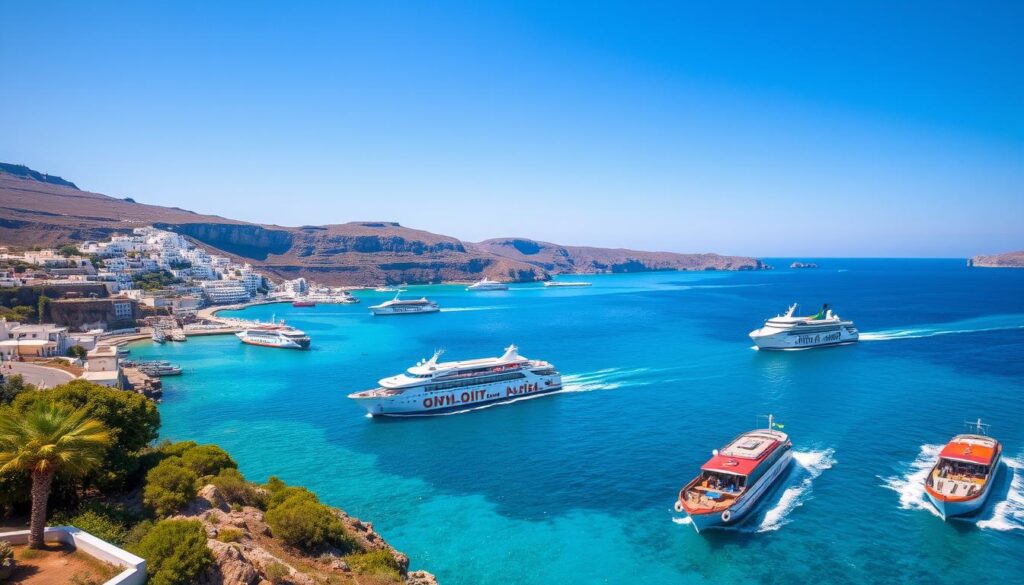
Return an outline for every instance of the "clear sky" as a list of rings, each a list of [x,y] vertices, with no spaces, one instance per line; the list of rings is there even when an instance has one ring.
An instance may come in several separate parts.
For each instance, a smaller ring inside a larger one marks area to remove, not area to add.
[[[1024,248],[1024,3],[860,2],[827,3],[477,2],[65,2],[0,0],[0,159],[62,176],[89,190],[245,220],[291,225],[386,219],[468,240],[517,235],[562,243],[773,256],[960,256]]]

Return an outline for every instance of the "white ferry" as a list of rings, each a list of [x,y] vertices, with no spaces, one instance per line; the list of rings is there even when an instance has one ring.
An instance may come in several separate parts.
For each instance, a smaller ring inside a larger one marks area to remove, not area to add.
[[[592,283],[588,282],[552,281],[545,281],[544,286],[549,288],[566,287],[587,287],[592,286]]]
[[[782,426],[775,423],[773,417],[768,415],[768,429],[760,429],[741,434],[720,450],[714,450],[711,458],[701,468],[700,474],[681,489],[675,507],[676,512],[685,512],[698,532],[708,529],[725,527],[738,524],[755,508],[757,503],[783,475],[792,460],[792,444],[787,434],[775,429]]]
[[[400,293],[396,293],[394,299],[368,308],[375,315],[390,315],[409,314],[430,313],[439,311],[438,305],[434,302],[424,298],[413,300],[403,300],[399,298]]]
[[[531,360],[519,355],[516,346],[510,345],[501,357],[438,363],[441,352],[436,352],[430,360],[423,360],[401,374],[379,380],[378,388],[348,395],[373,416],[405,416],[430,415],[462,410],[486,404],[510,401],[520,397],[554,392],[562,388],[561,376],[549,362],[537,360]]]
[[[235,334],[243,343],[260,346],[293,349],[308,349],[312,340],[302,331],[295,328],[281,324],[272,324],[268,325],[260,325],[249,327]]]
[[[752,331],[749,335],[759,349],[778,350],[789,350],[838,345],[856,342],[859,338],[859,334],[852,321],[842,319],[831,310],[826,303],[817,314],[810,316],[796,316],[797,304],[792,304],[785,314],[767,320],[762,328]]]
[[[360,300],[347,291],[340,291],[320,290],[311,292],[304,296],[299,298],[298,300],[308,301],[317,304],[355,304],[360,302]]]
[[[465,288],[468,291],[499,291],[508,290],[508,285],[504,283],[483,278],[483,279]]]

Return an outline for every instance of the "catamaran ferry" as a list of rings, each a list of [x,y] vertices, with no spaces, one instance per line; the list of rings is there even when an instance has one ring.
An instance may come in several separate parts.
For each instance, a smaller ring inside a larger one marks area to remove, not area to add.
[[[388,315],[407,314],[430,313],[439,311],[438,305],[434,302],[424,298],[413,300],[403,300],[399,298],[400,293],[396,293],[394,299],[380,304],[369,307],[373,315]]]
[[[792,445],[787,434],[775,429],[783,426],[775,423],[773,417],[768,415],[768,429],[760,429],[741,434],[722,449],[713,451],[713,456],[701,468],[701,473],[680,491],[675,507],[675,511],[687,513],[696,531],[735,525],[742,521],[771,486],[781,478],[792,459]]]
[[[235,334],[243,343],[261,346],[294,349],[308,349],[310,345],[310,338],[304,332],[293,327],[280,324],[272,324],[252,326]]]
[[[925,481],[925,490],[928,498],[944,519],[971,514],[978,511],[988,498],[1001,457],[1001,444],[995,439],[984,434],[986,430],[980,419],[971,425],[978,433],[956,435],[941,451],[937,461]]]
[[[483,279],[473,284],[466,287],[466,291],[503,291],[509,288],[507,284],[500,282],[491,280],[487,278],[483,278]]]
[[[762,328],[752,331],[749,335],[759,349],[778,350],[790,350],[837,345],[856,342],[859,338],[859,334],[852,321],[843,320],[830,309],[826,303],[817,314],[810,316],[795,316],[797,304],[792,304],[785,314],[767,320]]]
[[[520,397],[548,393],[562,389],[561,376],[549,362],[537,360],[531,360],[519,355],[516,345],[510,345],[500,357],[438,363],[441,352],[436,352],[431,359],[421,361],[401,374],[379,380],[379,388],[347,395],[374,416],[403,416],[430,415],[462,410],[490,403],[506,402]]]

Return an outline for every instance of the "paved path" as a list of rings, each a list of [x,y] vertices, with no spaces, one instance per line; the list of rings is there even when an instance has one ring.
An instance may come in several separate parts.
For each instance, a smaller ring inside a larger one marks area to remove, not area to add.
[[[17,362],[4,362],[2,372],[6,376],[12,374],[21,374],[25,382],[41,388],[50,388],[70,381],[75,378],[72,374],[64,370],[27,363]],[[13,373],[8,367],[13,366]]]

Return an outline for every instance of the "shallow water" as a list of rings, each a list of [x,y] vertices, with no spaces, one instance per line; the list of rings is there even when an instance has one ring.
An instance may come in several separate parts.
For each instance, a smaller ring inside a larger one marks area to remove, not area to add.
[[[390,295],[361,291],[362,305],[302,308],[274,304],[236,313],[253,318],[283,317],[313,337],[311,352],[243,346],[232,336],[193,338],[185,344],[137,345],[132,355],[167,358],[186,367],[186,375],[165,380],[164,436],[222,444],[235,456],[246,476],[260,481],[272,474],[316,490],[323,499],[369,521],[412,559],[412,566],[436,572],[444,584],[816,582],[974,581],[981,577],[1015,583],[1024,569],[1024,271],[965,268],[962,260],[821,260],[818,269],[744,273],[657,273],[587,277],[591,288],[555,289],[523,284],[506,291],[468,293],[458,286],[412,287],[442,304],[441,314],[372,318],[366,307]],[[499,354],[511,342],[526,356],[551,360],[565,376],[566,392],[461,414],[396,421],[370,419],[345,397],[445,347],[450,360]],[[676,493],[714,449],[756,424],[756,416],[772,412],[795,442],[796,458],[787,477],[740,529],[699,535],[672,508]],[[943,523],[926,505],[919,485],[936,448],[980,416],[1004,444],[1006,460],[988,507],[974,520]],[[796,300],[810,308],[827,301],[865,333],[861,344],[806,352],[755,352],[746,334]]]

